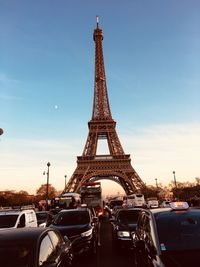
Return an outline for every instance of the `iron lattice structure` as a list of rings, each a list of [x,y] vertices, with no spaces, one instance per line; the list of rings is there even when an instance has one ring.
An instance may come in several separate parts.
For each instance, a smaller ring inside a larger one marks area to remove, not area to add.
[[[77,166],[74,172],[66,186],[65,191],[68,192],[79,192],[82,184],[86,182],[107,179],[114,181],[121,185],[126,193],[127,194],[131,194],[139,191],[145,187],[145,185],[132,166],[130,156],[131,155],[125,154],[116,131],[116,122],[113,120],[110,108],[106,83],[106,78],[104,64],[102,40],[103,42],[103,34],[102,30],[99,26],[98,19],[97,20],[97,25],[95,31],[94,29],[93,37],[95,44],[95,68],[94,93],[92,119],[88,123],[89,131],[86,143],[82,155],[77,157]],[[97,155],[97,147],[99,139],[107,139],[108,146],[110,155]]]

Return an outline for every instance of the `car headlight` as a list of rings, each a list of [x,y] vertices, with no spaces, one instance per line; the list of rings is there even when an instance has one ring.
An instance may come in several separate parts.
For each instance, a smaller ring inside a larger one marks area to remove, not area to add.
[[[92,227],[91,229],[85,232],[81,233],[81,236],[84,237],[90,236],[92,233]]]
[[[117,233],[118,237],[130,237],[130,232],[126,231],[118,231]]]

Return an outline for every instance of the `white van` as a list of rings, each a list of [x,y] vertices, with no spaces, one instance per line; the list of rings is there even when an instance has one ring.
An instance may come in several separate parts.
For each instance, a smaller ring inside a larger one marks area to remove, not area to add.
[[[142,194],[130,194],[132,195],[128,195],[124,197],[124,202],[123,206],[130,207],[145,207],[146,203],[144,197],[144,195]]]
[[[25,207],[15,208],[4,208],[0,209],[0,230],[7,228],[13,228],[32,227],[37,227],[37,221],[36,214],[33,208],[29,208],[29,206],[23,206]]]
[[[159,200],[158,202],[157,198],[148,198],[147,201],[147,208],[151,209],[154,208],[158,208],[159,206]]]

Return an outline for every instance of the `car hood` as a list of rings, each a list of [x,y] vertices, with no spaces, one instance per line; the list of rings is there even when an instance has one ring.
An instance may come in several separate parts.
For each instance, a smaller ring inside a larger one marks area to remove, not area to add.
[[[137,224],[129,223],[122,223],[124,224],[121,223],[119,224],[118,225],[118,229],[121,230],[131,231],[135,231],[136,229]]]
[[[163,262],[166,267],[172,267],[170,266],[177,267],[181,267],[196,266],[200,259],[200,250],[196,250],[186,251],[180,250],[182,251],[166,251],[163,253],[162,254],[161,258]]]
[[[91,229],[91,225],[89,224],[85,224],[83,225],[75,225],[63,226],[55,225],[51,225],[51,227],[56,229],[64,236],[66,235],[68,238],[72,240],[73,239],[79,237],[81,233],[85,232],[90,229]]]

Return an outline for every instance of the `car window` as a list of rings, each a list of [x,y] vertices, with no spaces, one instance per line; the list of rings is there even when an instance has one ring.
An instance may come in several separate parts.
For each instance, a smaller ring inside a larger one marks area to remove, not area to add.
[[[49,231],[48,233],[52,242],[53,246],[54,246],[55,250],[59,250],[62,244],[62,240],[58,234],[53,231]]]
[[[149,249],[149,251],[153,252],[153,251],[157,250],[154,248],[156,247],[155,244],[155,238],[152,225],[151,224],[151,220],[149,216],[145,215],[143,223],[144,236],[143,237],[145,242]]]
[[[48,214],[46,213],[36,213],[36,216],[38,220],[46,220],[48,216]]]
[[[118,214],[118,218],[119,222],[124,223],[131,223],[136,224],[138,220],[139,212],[140,211],[130,210],[122,210],[124,211],[119,211]]]
[[[143,226],[144,214],[141,214],[138,218],[137,227],[138,231],[141,231]]]
[[[157,227],[159,239],[160,243],[165,250],[181,250],[188,249],[192,250],[200,248],[200,213],[196,213],[178,212],[172,212],[167,214],[162,214],[155,216],[156,220]]]
[[[54,222],[54,224],[59,225],[63,225],[61,226],[68,225],[75,225],[88,224],[90,221],[90,216],[88,211],[75,211],[71,212],[59,213]]]
[[[17,226],[17,228],[22,228],[26,226],[25,219],[25,214],[23,214],[20,216],[19,223]]]
[[[39,266],[45,266],[46,262],[50,261],[50,259],[51,259],[54,252],[54,249],[51,241],[49,236],[47,234],[43,239],[40,245],[39,254]]]
[[[19,215],[0,215],[0,228],[7,228],[14,227],[16,223],[18,216]]]

